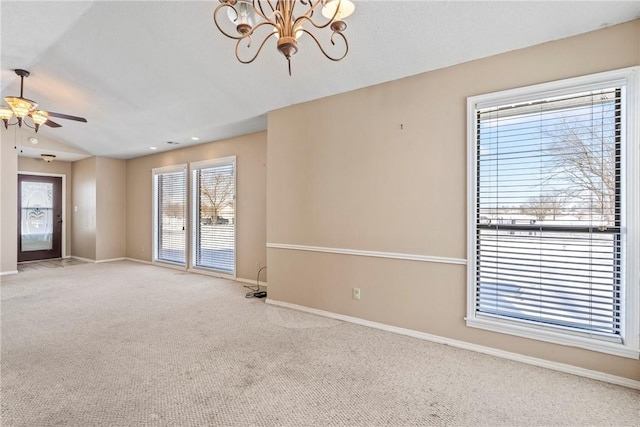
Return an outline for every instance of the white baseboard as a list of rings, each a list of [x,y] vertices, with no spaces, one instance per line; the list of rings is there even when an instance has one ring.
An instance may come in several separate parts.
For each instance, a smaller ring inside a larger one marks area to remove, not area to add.
[[[127,257],[123,258],[128,261],[140,263],[149,265],[154,264],[150,261],[149,261],[133,258]]]
[[[640,390],[640,381],[565,364],[532,357],[484,346],[448,338],[384,324],[349,316],[267,298],[266,303],[273,305],[292,309],[347,322],[408,336],[481,353],[558,371],[601,381]]]
[[[6,271],[0,272],[0,276],[10,275],[17,274],[18,274],[18,270],[13,270],[9,271]]]
[[[104,259],[100,260],[96,260],[95,263],[103,263],[121,261],[126,260],[126,258],[124,257],[120,257],[118,258]]]
[[[244,283],[256,286],[256,282],[255,280],[240,278],[238,278],[234,279],[238,282]],[[261,282],[258,282],[261,288],[262,287],[267,288],[267,282],[259,281]]]
[[[71,258],[83,261],[89,263],[94,263],[94,264],[111,262],[127,260],[129,258],[123,257],[116,258],[97,260],[89,259],[81,257],[75,256],[71,256],[68,258]]]
[[[90,263],[96,263],[96,261],[92,259],[82,258],[84,257],[74,256],[73,255],[69,257],[71,258],[85,262]]]

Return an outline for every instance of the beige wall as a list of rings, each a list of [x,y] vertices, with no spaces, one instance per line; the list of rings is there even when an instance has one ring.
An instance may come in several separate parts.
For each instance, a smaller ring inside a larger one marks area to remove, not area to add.
[[[65,224],[65,249],[63,256],[70,256],[72,252],[71,249],[71,238],[72,226],[71,222],[72,212],[72,176],[71,174],[72,166],[71,162],[57,160],[49,163],[43,161],[42,159],[18,157],[18,171],[37,174],[56,174],[65,176],[65,189],[66,193],[65,213],[63,220]]]
[[[129,160],[127,162],[127,195],[126,204],[127,244],[126,249],[127,257],[148,261],[152,261],[152,168],[182,164],[197,161],[220,158],[235,155],[237,168],[237,209],[236,218],[237,278],[256,280],[256,262],[266,266],[266,212],[266,131],[225,140],[213,142]],[[262,274],[260,279],[265,281],[266,275]]]
[[[96,261],[118,258],[126,257],[126,161],[122,160],[102,157],[96,157]]]
[[[0,189],[1,193],[0,202],[0,274],[5,273],[17,272],[17,173],[18,167],[17,152],[14,148],[15,140],[15,134],[13,130],[7,131],[2,125],[0,133]]]
[[[97,211],[96,194],[97,186],[96,182],[97,178],[96,173],[96,157],[90,158],[78,161],[72,163],[72,209],[71,213],[72,221],[72,255],[78,257],[91,260],[96,260],[96,221]]]
[[[72,185],[72,242],[73,248],[71,255],[91,260],[100,261],[126,257],[126,161],[122,160],[103,157],[92,157],[72,163],[73,180]]]
[[[466,259],[466,98],[470,96],[640,64],[640,19],[633,22],[574,37],[500,55],[271,112],[268,118],[267,243],[388,252]],[[465,326],[466,292],[466,267],[462,265],[374,258],[270,248],[268,254],[270,298],[522,354],[640,380],[640,361],[469,328]],[[362,300],[351,300],[351,287],[361,287]]]

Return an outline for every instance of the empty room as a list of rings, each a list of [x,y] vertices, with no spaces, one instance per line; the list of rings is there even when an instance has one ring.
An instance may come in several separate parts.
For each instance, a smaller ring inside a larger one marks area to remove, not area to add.
[[[398,0],[4,1],[0,2],[0,425],[5,426],[475,426],[638,426],[640,416],[640,1],[412,1]]]

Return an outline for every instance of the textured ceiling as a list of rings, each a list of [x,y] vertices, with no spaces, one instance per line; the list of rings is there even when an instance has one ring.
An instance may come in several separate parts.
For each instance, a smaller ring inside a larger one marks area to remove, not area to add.
[[[11,70],[24,67],[33,73],[25,82],[25,96],[38,102],[42,109],[86,117],[86,124],[57,119],[64,127],[56,129],[43,128],[37,136],[71,147],[70,151],[82,150],[94,155],[127,158],[150,154],[149,146],[156,146],[162,152],[176,147],[164,143],[173,140],[182,146],[216,140],[266,129],[266,112],[282,107],[544,42],[594,30],[640,17],[640,1],[531,1],[527,2],[393,1],[356,1],[356,11],[348,20],[349,55],[340,63],[326,60],[308,37],[301,39],[300,51],[292,59],[293,76],[289,77],[285,60],[275,49],[274,42],[268,43],[254,64],[242,65],[235,60],[233,42],[220,34],[213,24],[212,13],[219,1],[80,1],[0,2],[1,26],[1,96],[19,94],[19,80]],[[200,138],[198,142],[191,141],[192,135]]]

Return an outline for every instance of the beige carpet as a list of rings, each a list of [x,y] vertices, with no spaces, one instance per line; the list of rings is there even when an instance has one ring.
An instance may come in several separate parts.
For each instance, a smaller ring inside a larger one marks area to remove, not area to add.
[[[244,299],[245,288],[233,282],[142,264],[119,262],[106,264],[87,264],[47,270],[28,271],[1,279],[1,348],[2,426],[220,426],[333,425],[348,426],[459,425],[510,426],[533,425],[640,425],[640,392],[634,390],[342,322],[266,305],[263,300]]]

